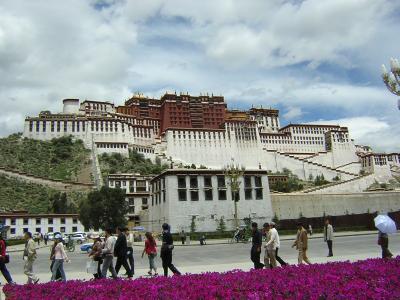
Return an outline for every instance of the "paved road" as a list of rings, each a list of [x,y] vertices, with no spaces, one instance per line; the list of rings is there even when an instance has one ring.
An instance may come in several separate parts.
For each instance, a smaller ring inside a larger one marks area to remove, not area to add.
[[[174,264],[183,272],[195,273],[209,271],[225,271],[233,269],[242,269],[247,270],[252,267],[249,257],[250,244],[240,244],[234,244],[214,245],[183,247],[175,247],[174,254]],[[309,249],[308,256],[312,262],[325,262],[337,260],[355,260],[380,256],[380,249],[376,242],[378,237],[375,235],[369,235],[365,236],[339,237],[334,240],[334,258],[326,258],[327,250],[326,243],[321,239],[313,239],[309,240]],[[85,269],[88,254],[78,251],[73,253],[68,253],[72,263],[65,264],[65,269],[68,279],[89,279],[92,275],[86,274]],[[41,279],[41,283],[50,280],[49,262],[48,258],[49,248],[39,249],[38,259],[35,264],[34,269]],[[23,283],[26,279],[23,273],[23,268],[22,253],[11,253],[11,262],[8,266],[10,271],[14,278],[18,283]],[[280,256],[290,263],[296,263],[297,256],[297,252],[291,248],[291,241],[281,241]],[[146,258],[140,258],[142,248],[136,247],[134,252],[136,267],[136,276],[141,276],[146,274],[148,266],[148,262]],[[400,234],[390,236],[390,248],[394,255],[400,255]],[[157,258],[157,263],[160,267],[159,271],[161,274],[161,261]]]

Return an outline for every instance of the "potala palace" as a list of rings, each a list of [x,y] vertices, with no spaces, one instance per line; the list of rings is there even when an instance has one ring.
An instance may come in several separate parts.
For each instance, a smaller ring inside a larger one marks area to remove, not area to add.
[[[125,189],[129,210],[128,219],[135,225],[143,225],[150,230],[158,230],[163,222],[171,223],[174,232],[183,229],[187,231],[194,217],[199,231],[216,231],[216,221],[224,217],[228,228],[234,227],[234,207],[232,199],[233,193],[223,168],[233,163],[246,168],[240,179],[240,188],[238,194],[238,220],[248,216],[261,224],[275,217],[281,220],[293,220],[300,217],[316,218],[328,215],[340,217],[348,224],[358,220],[353,214],[363,215],[372,212],[399,212],[398,191],[374,192],[364,192],[374,183],[385,183],[400,174],[400,153],[375,153],[367,146],[357,146],[351,138],[348,128],[336,125],[289,124],[281,128],[278,110],[259,107],[243,111],[227,109],[227,104],[222,96],[207,95],[193,96],[186,94],[165,93],[160,99],[151,99],[139,94],[132,97],[121,106],[116,106],[110,102],[69,99],[63,100],[63,113],[42,111],[37,117],[26,117],[23,136],[34,139],[47,140],[68,135],[83,141],[87,148],[91,149],[96,183]],[[170,169],[156,176],[143,176],[139,174],[112,174],[102,180],[97,155],[104,153],[119,153],[127,156],[132,148],[154,162],[157,158],[168,165]],[[270,194],[269,184],[284,177],[270,175],[288,169],[304,181],[322,175],[332,183],[319,187],[288,194]],[[195,165],[196,169],[187,167]]]
[[[385,182],[399,172],[400,153],[385,154],[372,152],[369,147],[356,145],[349,132],[348,128],[336,125],[289,124],[281,128],[278,109],[252,108],[246,111],[229,110],[223,97],[203,95],[197,97],[184,94],[179,95],[167,93],[159,99],[152,99],[136,94],[120,107],[108,102],[68,99],[63,100],[63,113],[43,111],[36,117],[26,117],[23,135],[29,138],[47,140],[66,135],[71,135],[84,141],[85,145],[97,154],[115,152],[127,155],[130,148],[153,160],[157,157],[175,167],[189,165],[204,166],[210,169],[219,169],[233,161],[248,169],[259,169],[277,172],[287,168],[302,179],[323,174],[328,181],[336,177],[344,181],[357,179],[362,174],[371,174],[369,181]],[[363,176],[363,181],[368,180]]]

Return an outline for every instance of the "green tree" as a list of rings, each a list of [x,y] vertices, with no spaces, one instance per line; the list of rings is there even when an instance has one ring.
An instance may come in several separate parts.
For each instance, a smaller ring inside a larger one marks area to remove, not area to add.
[[[217,229],[216,227],[217,232],[222,233],[226,231],[226,224],[223,216],[222,215],[218,221],[217,219]]]
[[[128,212],[128,206],[125,197],[124,191],[120,189],[114,189],[103,186],[99,191],[93,191],[88,194],[87,198],[81,201],[79,208],[79,217],[81,222],[85,228],[90,229],[98,230],[100,229],[113,228],[126,225],[127,221],[125,217]]]

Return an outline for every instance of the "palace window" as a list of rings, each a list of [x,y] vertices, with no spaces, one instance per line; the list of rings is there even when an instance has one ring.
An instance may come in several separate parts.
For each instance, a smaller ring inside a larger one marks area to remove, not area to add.
[[[68,121],[64,121],[64,132],[67,132],[67,129]]]
[[[36,132],[39,132],[40,122],[38,121],[36,121]]]
[[[53,121],[51,121],[51,132],[54,132],[55,130],[55,122]]]
[[[33,121],[30,121],[29,124],[29,131],[32,132],[33,130]]]
[[[198,191],[192,191],[190,192],[191,196],[191,201],[197,201],[199,200],[199,196]]]
[[[186,189],[179,189],[178,192],[178,197],[179,201],[185,201],[187,200]]]
[[[221,188],[225,188],[226,184],[225,183],[225,177],[223,176],[219,176],[217,177],[218,183],[218,187]]]
[[[221,200],[226,200],[226,190],[219,190],[218,193],[218,199]]]
[[[44,132],[46,132],[46,121],[43,121],[43,125],[42,130]]]

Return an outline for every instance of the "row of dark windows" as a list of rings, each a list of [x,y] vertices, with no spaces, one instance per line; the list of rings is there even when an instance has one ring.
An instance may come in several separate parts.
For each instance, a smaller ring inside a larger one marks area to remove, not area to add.
[[[262,180],[260,176],[248,176],[244,176],[244,186],[247,187],[252,187],[252,177],[254,178],[254,186],[257,187],[262,187]],[[198,188],[198,177],[196,176],[190,176],[189,179],[189,184],[190,188],[194,189]],[[224,188],[226,187],[226,183],[225,176],[220,175],[222,176],[217,176],[217,184],[218,188]],[[208,188],[212,188],[213,186],[212,180],[212,176],[205,176],[203,177],[204,181],[204,187]],[[178,188],[186,188],[186,176],[178,176]]]
[[[42,224],[43,219],[41,218],[36,218],[35,220],[35,224],[38,225]],[[28,225],[29,223],[29,218],[24,218],[23,221],[23,225]],[[10,225],[16,225],[16,219],[14,218],[13,217],[10,221]],[[47,224],[53,224],[53,218],[48,218],[47,220]],[[60,222],[61,224],[65,224],[66,223],[66,219],[64,218],[60,218]],[[77,224],[78,223],[78,219],[77,218],[73,218],[73,224]]]

